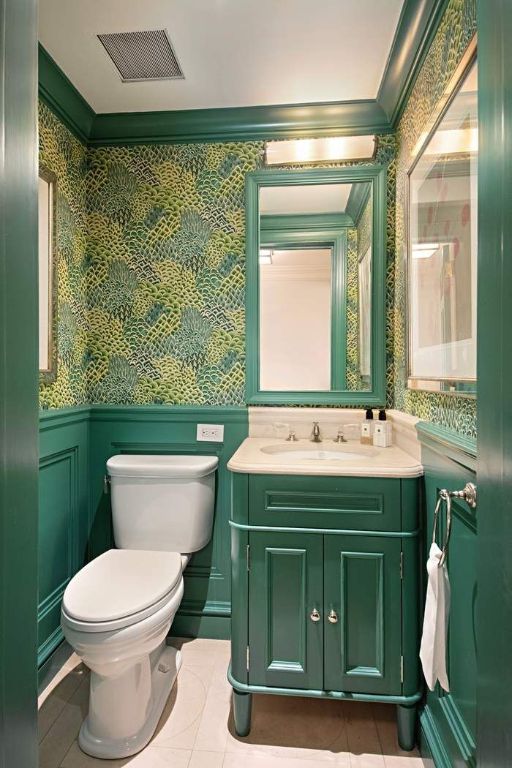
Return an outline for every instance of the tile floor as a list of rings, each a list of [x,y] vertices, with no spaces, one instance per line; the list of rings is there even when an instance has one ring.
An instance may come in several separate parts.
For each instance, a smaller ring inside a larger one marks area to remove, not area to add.
[[[76,740],[81,723],[87,712],[89,674],[74,654],[39,698],[40,768],[113,768],[128,765],[132,768],[318,768],[327,764],[349,768],[420,768],[424,764],[417,752],[403,753],[396,742],[395,711],[393,706],[254,695],[252,729],[249,737],[239,738],[234,733],[230,708],[230,687],[225,676],[229,660],[229,645],[228,641],[172,639],[172,643],[183,649],[183,665],[154,737],[146,749],[132,758],[109,761],[93,759],[81,752]]]

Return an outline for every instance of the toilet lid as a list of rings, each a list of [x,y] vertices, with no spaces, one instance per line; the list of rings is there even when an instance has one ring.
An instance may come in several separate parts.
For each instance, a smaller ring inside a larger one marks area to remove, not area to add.
[[[140,612],[155,604],[172,591],[182,577],[182,562],[180,553],[160,551],[109,550],[92,561],[76,574],[67,586],[63,598],[63,607],[68,616],[83,622],[105,622],[123,618]]]

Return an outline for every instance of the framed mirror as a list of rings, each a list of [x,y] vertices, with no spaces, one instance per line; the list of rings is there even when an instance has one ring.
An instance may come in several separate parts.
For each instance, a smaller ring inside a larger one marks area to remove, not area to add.
[[[408,173],[408,321],[409,329],[408,388],[468,395],[476,394],[477,318],[477,179],[478,143],[476,43],[474,43],[448,89],[432,128],[419,144],[413,164]]]
[[[39,369],[41,382],[50,383],[55,380],[57,372],[57,276],[56,253],[56,224],[57,180],[55,174],[44,167],[40,167],[38,183],[38,217],[39,309]]]
[[[379,165],[360,167],[298,170],[269,169],[248,174],[246,180],[247,253],[246,318],[247,328],[247,403],[252,404],[385,404],[385,293],[386,171]]]

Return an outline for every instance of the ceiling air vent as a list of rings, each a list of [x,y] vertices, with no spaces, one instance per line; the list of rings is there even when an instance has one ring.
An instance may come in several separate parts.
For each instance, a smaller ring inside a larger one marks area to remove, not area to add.
[[[98,34],[99,39],[118,70],[123,82],[133,82],[166,79],[180,79],[184,76],[165,30],[150,30],[144,31]]]

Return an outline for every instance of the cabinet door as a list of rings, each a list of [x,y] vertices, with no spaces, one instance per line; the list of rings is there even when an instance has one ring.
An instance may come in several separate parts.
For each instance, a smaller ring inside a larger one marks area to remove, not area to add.
[[[325,689],[351,692],[401,694],[401,584],[400,565],[401,541],[397,538],[330,535],[324,538],[325,596],[324,612],[325,618]],[[336,614],[331,617],[338,620],[334,623],[328,621],[331,610]]]
[[[276,687],[321,689],[323,685],[323,536],[315,534],[256,532],[250,534],[249,611],[249,683]]]

